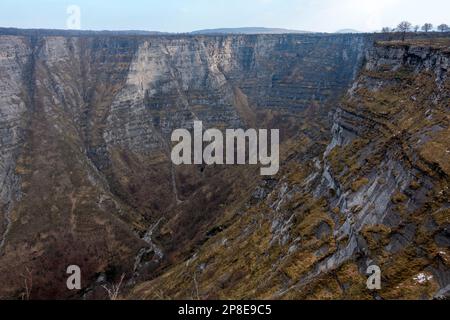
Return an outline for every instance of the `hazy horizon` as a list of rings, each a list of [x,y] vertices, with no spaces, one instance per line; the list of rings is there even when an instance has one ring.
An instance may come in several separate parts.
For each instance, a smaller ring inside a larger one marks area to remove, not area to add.
[[[363,32],[379,31],[384,26],[395,27],[400,21],[407,20],[415,25],[430,22],[436,25],[443,23],[449,24],[450,1],[444,0],[431,0],[426,3],[416,0],[322,0],[248,0],[244,2],[236,0],[218,0],[214,1],[200,0],[174,0],[158,1],[130,0],[126,2],[117,0],[41,0],[37,1],[25,0],[2,0],[0,4],[0,27],[66,29],[67,9],[70,5],[77,5],[81,10],[81,30],[142,30],[168,32],[189,32],[203,29],[253,27],[281,28],[317,32],[333,32],[343,29],[353,29]]]

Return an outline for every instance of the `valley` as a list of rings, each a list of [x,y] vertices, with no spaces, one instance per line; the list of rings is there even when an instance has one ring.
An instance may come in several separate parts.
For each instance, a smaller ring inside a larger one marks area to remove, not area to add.
[[[24,279],[32,278],[31,299],[106,299],[104,286],[118,283],[124,274],[121,299],[427,299],[448,294],[450,282],[449,259],[449,156],[450,46],[448,33],[400,41],[382,34],[143,35],[73,34],[61,31],[14,34],[2,29],[0,35],[0,299],[14,299],[24,297]],[[172,133],[179,128],[193,133],[195,121],[201,121],[205,129],[278,129],[280,141],[279,173],[261,177],[259,165],[176,165],[171,161]],[[366,269],[376,263],[382,270],[383,289],[377,293],[366,289]],[[83,274],[82,291],[66,290],[66,267],[78,264]]]

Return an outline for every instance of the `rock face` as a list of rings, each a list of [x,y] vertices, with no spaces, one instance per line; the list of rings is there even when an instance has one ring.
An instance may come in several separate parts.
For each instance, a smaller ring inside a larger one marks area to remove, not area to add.
[[[312,127],[300,133],[286,148],[282,171],[276,178],[263,181],[236,215],[224,218],[221,223],[223,230],[197,250],[187,262],[174,266],[160,277],[137,287],[130,296],[136,298],[156,298],[155,292],[164,297],[209,299],[220,298],[250,299],[254,298],[309,299],[339,298],[344,299],[424,299],[447,296],[450,278],[448,234],[449,216],[449,179],[448,164],[449,142],[449,40],[399,42],[381,42],[368,50],[364,67],[333,115],[330,141],[318,147],[317,140],[308,140]],[[368,266],[378,265],[382,272],[382,290],[370,291],[366,286]]]
[[[414,263],[416,272],[432,272],[436,281],[425,294],[447,286],[446,255],[439,264],[430,257],[431,243],[443,252],[448,238],[443,226],[448,215],[444,202],[448,176],[445,122],[448,115],[448,54],[440,44],[407,46],[398,44],[373,46],[374,35],[149,36],[36,34],[0,35],[0,264],[0,298],[103,298],[102,284],[115,282],[125,273],[128,289],[145,280],[155,279],[132,293],[141,297],[154,297],[147,292],[161,292],[167,297],[192,297],[192,284],[168,281],[167,274],[179,273],[183,277],[198,276],[202,298],[227,297],[298,297],[302,285],[319,282],[336,270],[347,276],[350,271],[364,278],[363,267],[379,257],[370,250],[382,250],[380,264],[389,263],[393,254],[411,249],[411,243],[421,243],[424,252],[409,252],[405,259]],[[228,128],[249,127],[281,128],[283,169],[278,177],[261,182],[257,168],[233,167],[172,166],[170,159],[170,133],[177,128],[192,128],[193,120],[201,120],[206,127]],[[66,267],[75,264],[83,270],[83,292],[69,292],[66,287]],[[336,111],[334,107],[358,76],[348,96]],[[220,263],[229,268],[220,275],[211,271]],[[24,278],[34,283],[31,293],[24,289]],[[234,264],[229,249],[242,254]],[[242,278],[250,279],[246,288],[235,283]],[[347,289],[328,293],[335,297],[348,293]],[[334,124],[328,120],[330,110],[334,111]],[[426,122],[418,107],[426,108]],[[434,216],[444,217],[439,225]],[[394,89],[403,95],[389,95]],[[429,149],[439,149],[439,156]],[[311,296],[320,294],[314,289]]]
[[[30,47],[26,39],[15,37],[0,37],[0,75],[1,79],[0,104],[0,117],[1,121],[0,130],[0,161],[1,165],[0,174],[1,187],[0,192],[0,205],[4,218],[0,227],[0,250],[5,246],[5,239],[11,227],[11,211],[12,201],[20,201],[20,185],[19,178],[15,171],[15,165],[24,141],[24,133],[26,126],[26,119],[28,98],[24,93],[26,86],[25,79],[28,66],[30,62]]]

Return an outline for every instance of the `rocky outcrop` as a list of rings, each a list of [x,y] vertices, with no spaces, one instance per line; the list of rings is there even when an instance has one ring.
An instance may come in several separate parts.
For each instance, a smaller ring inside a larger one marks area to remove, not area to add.
[[[365,231],[372,226],[401,230],[394,234],[384,249],[393,256],[412,244],[417,233],[417,226],[409,222],[406,216],[416,214],[431,205],[435,199],[430,195],[448,192],[446,187],[441,189],[440,181],[445,185],[449,178],[444,167],[435,167],[420,156],[423,145],[422,138],[432,132],[445,131],[446,126],[441,122],[448,111],[447,103],[449,94],[445,86],[448,85],[449,55],[445,48],[435,48],[419,43],[399,43],[391,42],[378,44],[370,51],[363,73],[350,91],[347,99],[336,112],[332,140],[325,154],[325,163],[322,183],[319,187],[320,195],[327,188],[333,189],[337,196],[329,203],[346,216],[346,221],[335,233],[338,238],[349,238],[349,245],[322,263],[321,272],[331,270],[346,260],[353,259],[356,253],[366,256],[366,266],[377,261],[376,257],[370,257]],[[414,86],[428,86],[432,92],[422,93],[415,88],[417,95],[410,95],[409,90]],[[425,120],[425,114],[413,114],[422,109],[422,113],[430,112],[430,109],[424,110],[424,104],[439,116]],[[448,207],[448,203],[438,201],[438,207]],[[338,154],[344,151],[344,156]]]

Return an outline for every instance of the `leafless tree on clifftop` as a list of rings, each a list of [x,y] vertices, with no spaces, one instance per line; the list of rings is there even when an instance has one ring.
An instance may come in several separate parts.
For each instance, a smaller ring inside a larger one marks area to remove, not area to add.
[[[426,23],[422,26],[421,30],[427,33],[428,32],[432,30],[433,29],[433,25],[430,23]]]
[[[442,32],[446,32],[450,30],[448,25],[446,24],[442,24],[438,26],[437,29]]]
[[[402,41],[404,41],[406,37],[406,33],[410,31],[412,27],[412,25],[411,23],[407,21],[403,21],[398,25],[397,30],[398,32],[402,33]]]

